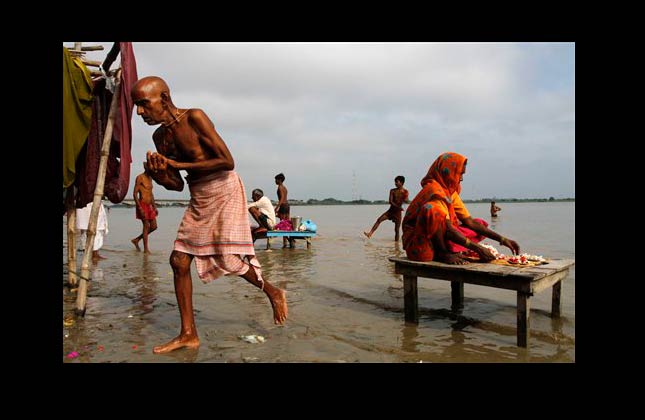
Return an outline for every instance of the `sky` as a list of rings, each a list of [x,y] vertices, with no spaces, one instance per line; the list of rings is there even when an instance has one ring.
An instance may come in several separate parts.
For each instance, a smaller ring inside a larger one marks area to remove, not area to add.
[[[277,200],[275,174],[284,173],[289,199],[387,200],[396,175],[403,175],[412,198],[420,189],[419,183],[436,157],[445,152],[457,152],[469,158],[460,193],[463,199],[498,198],[575,198],[575,43],[161,43],[133,42],[139,77],[154,75],[163,78],[169,86],[174,104],[180,108],[200,108],[210,117],[232,155],[249,197],[253,188],[260,188],[271,200]],[[134,179],[141,171],[147,150],[155,151],[151,135],[158,126],[147,126],[134,110],[133,122],[131,183],[127,198],[131,198]],[[178,194],[155,184],[154,194],[157,199],[189,199],[188,187]],[[87,59],[103,61],[112,42],[83,42],[83,45],[105,45],[105,51],[87,52]]]

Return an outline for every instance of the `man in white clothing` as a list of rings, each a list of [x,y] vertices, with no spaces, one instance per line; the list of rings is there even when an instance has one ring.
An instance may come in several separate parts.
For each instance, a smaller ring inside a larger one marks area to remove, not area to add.
[[[268,230],[273,230],[276,224],[275,213],[272,203],[263,193],[262,189],[254,189],[252,192],[253,203],[248,204],[248,210],[259,226],[250,228],[254,240]]]
[[[106,211],[102,202],[100,206],[96,229],[96,232],[94,240],[92,257],[94,261],[106,258],[99,254],[99,250],[103,245],[104,239],[108,232],[108,223]],[[89,225],[89,221],[92,208],[92,202],[90,202],[83,208],[76,208],[76,228],[79,233],[80,231],[79,246],[81,250],[85,250],[86,237],[86,233]]]

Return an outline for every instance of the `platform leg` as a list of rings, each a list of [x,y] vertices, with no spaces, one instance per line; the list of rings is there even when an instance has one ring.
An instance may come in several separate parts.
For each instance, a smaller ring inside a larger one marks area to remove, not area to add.
[[[451,310],[456,311],[463,308],[464,292],[464,286],[463,282],[455,281],[451,281],[451,291],[452,305]]]
[[[530,335],[530,296],[531,295],[517,291],[517,346],[527,348]]]
[[[561,296],[562,280],[561,280],[552,286],[552,304],[551,317],[554,318],[560,317],[561,313]]]
[[[418,299],[417,280],[417,276],[404,275],[404,305],[405,321],[413,323],[418,324]]]
[[[306,238],[306,243],[307,249],[311,249],[311,237],[306,237],[305,240]]]

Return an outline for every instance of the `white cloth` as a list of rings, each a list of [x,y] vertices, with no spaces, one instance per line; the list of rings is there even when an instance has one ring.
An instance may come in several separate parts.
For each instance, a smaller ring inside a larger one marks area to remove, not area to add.
[[[105,230],[97,230],[94,241],[93,247],[93,251],[97,251],[102,248],[104,241],[106,235]],[[81,230],[79,238],[77,242],[79,246],[78,247],[79,251],[84,251],[87,239],[87,230]]]
[[[268,221],[271,229],[273,229],[276,223],[276,219],[275,212],[274,208],[270,200],[266,196],[262,196],[258,201],[248,204],[248,208],[255,207],[259,209],[261,213],[266,215],[268,217]]]
[[[89,221],[92,208],[92,202],[89,202],[86,207],[80,209],[76,208],[76,228],[79,230],[87,230],[89,225]],[[99,214],[97,222],[97,230],[105,230],[108,234],[108,223],[106,211],[103,203],[100,203]]]
[[[86,234],[89,225],[89,221],[92,208],[92,202],[89,202],[86,207],[80,209],[76,208],[76,230],[80,233],[79,244],[79,249],[85,250]],[[105,236],[109,233],[107,215],[103,203],[100,203],[99,214],[97,222],[97,229],[94,241],[93,248],[94,252],[102,248]]]

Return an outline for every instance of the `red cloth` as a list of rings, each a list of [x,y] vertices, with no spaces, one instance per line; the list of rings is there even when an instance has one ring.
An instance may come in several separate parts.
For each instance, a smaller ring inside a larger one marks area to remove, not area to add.
[[[487,237],[481,235],[466,227],[460,224],[457,228],[464,236],[473,242],[478,243]],[[469,251],[468,249],[462,246],[451,241],[448,241],[448,247],[451,252],[458,252]],[[484,219],[478,218],[473,219],[488,228],[488,223]]]
[[[156,211],[154,207],[150,204],[140,202],[136,210],[136,219],[143,220],[152,220],[156,219]]]
[[[131,43],[127,42],[119,42],[121,61],[121,78],[119,98],[119,108],[114,122],[103,195],[113,203],[120,203],[127,195],[130,180],[131,154],[131,121],[133,106],[130,91],[137,79],[136,62]],[[93,200],[94,189],[96,185],[100,160],[100,151],[107,123],[112,95],[105,87],[105,79],[100,79],[95,82],[93,94],[95,98],[92,107],[92,123],[85,149],[81,151],[77,162],[78,174],[76,178],[76,184],[79,190],[77,197],[76,207],[81,208]]]
[[[293,229],[292,225],[290,220],[282,220],[274,226],[274,230],[287,231],[292,231]]]

